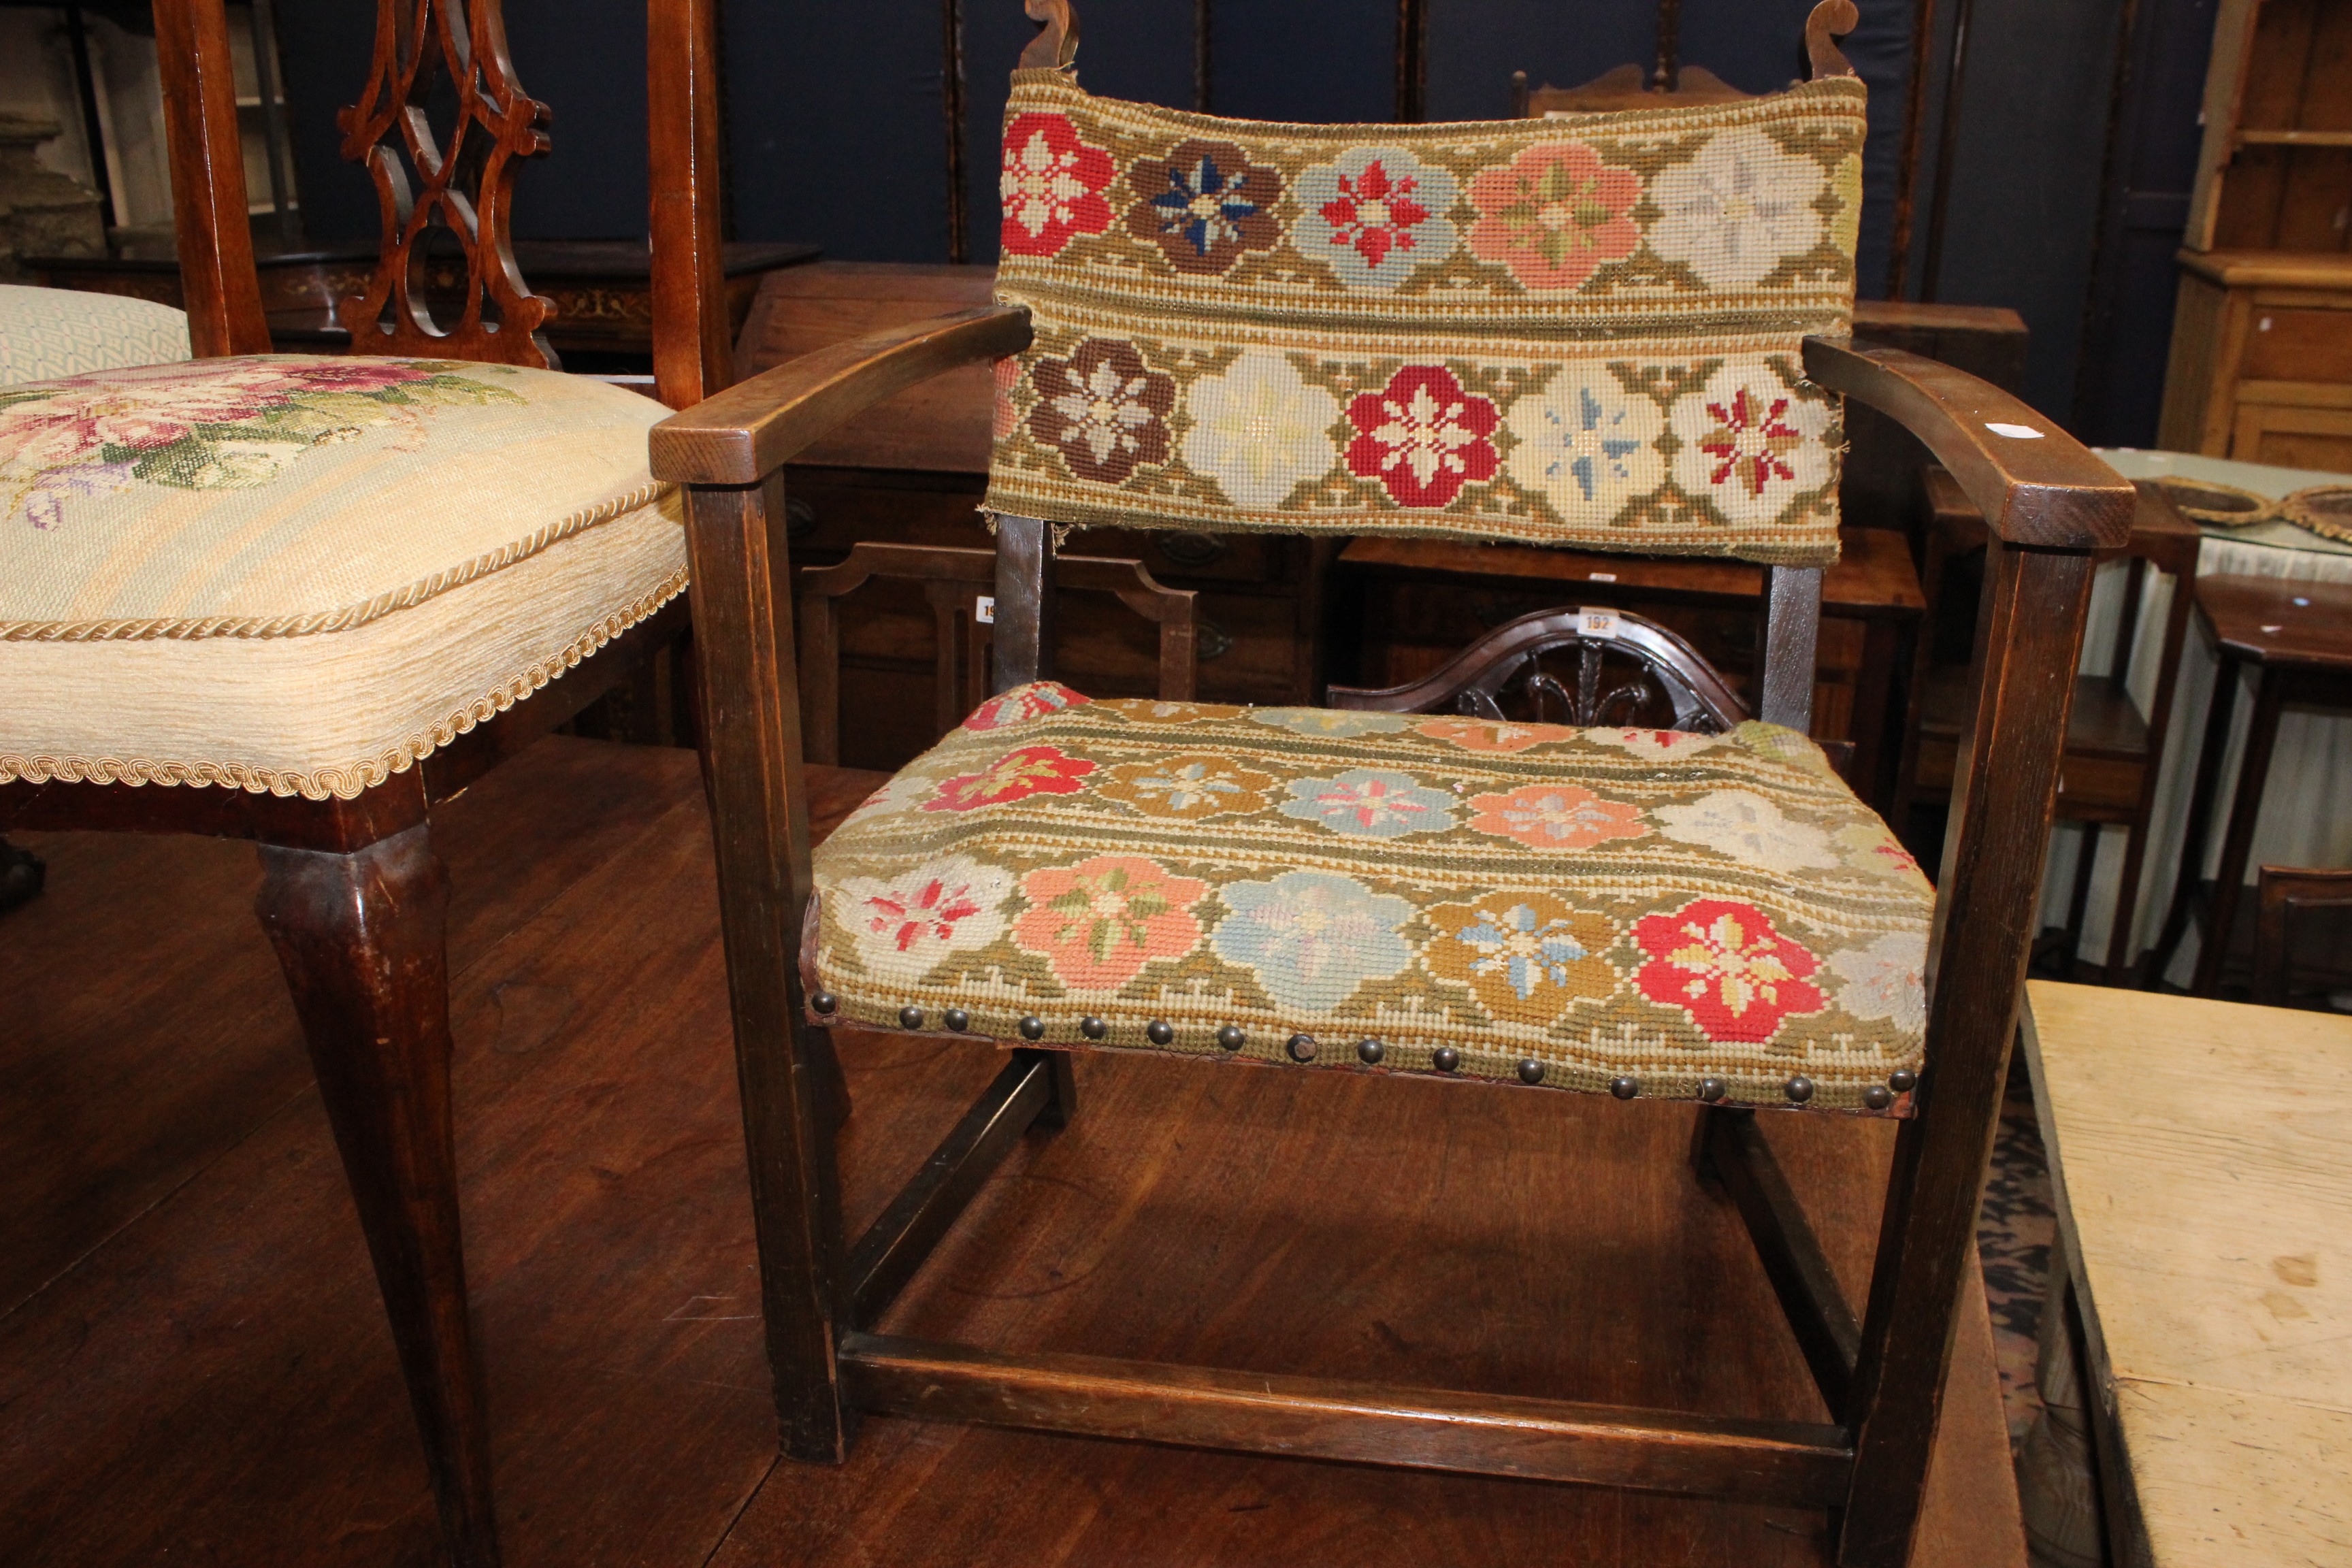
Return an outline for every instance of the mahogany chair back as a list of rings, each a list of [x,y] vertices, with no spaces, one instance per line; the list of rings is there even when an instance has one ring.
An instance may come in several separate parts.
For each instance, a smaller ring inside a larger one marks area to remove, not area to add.
[[[920,582],[935,623],[934,742],[943,736],[998,688],[993,677],[995,552],[990,550],[882,543],[860,541],[843,562],[834,566],[803,568],[799,600],[803,661],[803,743],[809,763],[836,766],[840,760],[840,631],[834,603],[877,579]],[[1161,586],[1139,561],[1066,555],[1057,559],[1057,583],[1062,588],[1110,594],[1159,628],[1158,696],[1165,701],[1190,701],[1195,693],[1196,593]]]
[[[500,0],[379,0],[371,74],[357,101],[339,113],[344,156],[367,167],[383,215],[378,258],[363,292],[336,303],[356,353],[471,360],[560,369],[538,331],[553,307],[524,280],[509,242],[514,184],[521,162],[549,151],[548,107],[523,92],[507,43]],[[686,407],[725,387],[732,378],[721,266],[716,0],[647,0],[647,58],[654,356],[656,394],[671,408]],[[254,257],[225,0],[157,0],[155,10],[179,254],[192,342],[197,358],[268,353],[271,347]],[[428,250],[453,243],[464,264],[460,305],[453,320],[425,302],[422,279]],[[456,95],[455,120],[437,127],[427,106],[445,79]]]

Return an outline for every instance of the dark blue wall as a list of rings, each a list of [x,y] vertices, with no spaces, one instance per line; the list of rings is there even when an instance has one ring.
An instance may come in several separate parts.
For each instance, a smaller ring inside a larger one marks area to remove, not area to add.
[[[2171,231],[2185,178],[2213,0],[2140,0],[2149,43],[2115,187],[2141,197],[2100,247],[2101,184],[2121,0],[1976,0],[1938,291],[1942,300],[2016,307],[2034,331],[2028,395],[2054,417],[2077,413],[2105,439],[2150,439],[2171,307]],[[950,255],[940,0],[723,0],[731,232],[740,238],[814,240],[838,258],[941,261]],[[633,237],[645,232],[643,0],[506,0],[520,79],[553,109],[554,153],[520,182],[514,229],[522,237]],[[1259,119],[1385,121],[1393,112],[1395,0],[1214,0],[1212,100],[1216,111]],[[1431,119],[1489,119],[1507,112],[1510,73],[1566,86],[1656,55],[1655,0],[1430,0],[1426,104]],[[333,109],[351,100],[365,69],[373,8],[357,0],[291,0],[279,8],[306,218],[314,239],[373,236],[376,206],[366,180],[339,159]],[[1095,91],[1189,108],[1193,101],[1193,0],[1083,0],[1082,79]],[[1861,0],[1862,24],[1843,47],[1872,90],[1860,281],[1864,296],[1884,293],[1914,0]],[[968,254],[983,262],[995,257],[995,144],[1010,66],[1034,31],[1016,0],[965,0]],[[1801,73],[1801,29],[1811,0],[1685,0],[1681,56],[1751,91],[1775,89]],[[1942,68],[1958,5],[1944,0],[1931,80],[1926,169],[1932,175]],[[2075,384],[2087,306],[2097,300],[2105,336],[2092,333],[2094,384]],[[1923,177],[1908,291],[1917,293],[1929,180]]]

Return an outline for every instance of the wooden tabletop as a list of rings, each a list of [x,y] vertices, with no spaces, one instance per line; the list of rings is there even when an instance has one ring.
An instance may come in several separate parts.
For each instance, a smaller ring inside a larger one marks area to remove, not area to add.
[[[2197,599],[2221,646],[2232,655],[2264,664],[2331,671],[2352,671],[2352,584],[2269,577],[2221,574],[2197,580]]]
[[[2352,1360],[2345,1351],[2352,1333],[2352,1017],[2033,981],[2024,1030],[2067,1266],[2083,1302],[2092,1386],[2127,1457],[2133,1552],[2113,1560],[2176,1568],[2352,1563]]]
[[[1485,584],[1597,583],[1645,590],[1659,597],[1694,603],[1750,602],[1761,594],[1764,569],[1752,563],[1708,557],[1639,557],[1531,545],[1366,535],[1350,542],[1339,561],[1349,567]],[[1842,557],[1823,574],[1823,611],[1851,616],[1916,615],[1925,604],[1904,537],[1892,530],[1842,529]]]

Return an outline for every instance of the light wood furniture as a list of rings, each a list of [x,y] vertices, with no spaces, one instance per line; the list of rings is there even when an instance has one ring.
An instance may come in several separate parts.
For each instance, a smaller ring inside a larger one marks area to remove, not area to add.
[[[264,875],[256,910],[284,969],[368,1242],[416,1416],[450,1560],[463,1568],[491,1568],[499,1558],[484,1384],[468,1322],[450,1096],[445,926],[449,888],[429,831],[433,809],[626,677],[635,664],[684,630],[684,605],[673,600],[542,692],[481,721],[450,744],[346,799],[211,787],[16,779],[0,785],[0,828],[75,828],[199,834],[257,841]],[[509,197],[521,160],[546,150],[546,108],[523,93],[510,61],[498,0],[455,7],[416,0],[382,0],[370,75],[343,119],[352,155],[369,165],[392,226],[362,289],[338,302],[338,318],[375,353],[552,368],[537,331],[550,308],[516,269],[505,226]],[[647,8],[654,360],[658,394],[674,407],[695,404],[730,379],[719,224],[716,18],[712,0],[650,0]],[[156,0],[155,11],[185,310],[196,360],[268,353],[271,345],[254,258],[223,0]],[[466,258],[461,310],[435,318],[421,277],[427,246],[455,242]],[[433,152],[436,116],[421,108],[437,77],[455,85],[463,153]]]
[[[2124,1568],[2232,1568],[2253,1563],[2343,1563],[2352,1552],[2352,1513],[2342,1485],[2352,1444],[2352,1373],[2342,1352],[2352,1310],[2352,1018],[2034,981],[2023,1034],[2053,1186],[2064,1268],[2082,1308],[2111,1560]]]
[[[2120,893],[2105,971],[2113,983],[2132,976],[2131,912],[2137,906],[2202,538],[2155,483],[2142,481],[2137,488],[2131,539],[2114,557],[2127,562],[2121,614],[2102,674],[2076,674],[2056,808],[2057,820],[2080,824],[2084,836],[2065,931],[2070,962],[2084,920],[2101,829],[2113,824],[2125,829]],[[1923,584],[1928,603],[1913,663],[1909,709],[1891,816],[1899,832],[1910,833],[1912,806],[1948,800],[1970,700],[1968,665],[1949,660],[1949,652],[1967,647],[1974,605],[1946,603],[1955,567],[1986,545],[1984,520],[1948,472],[1933,465],[1923,472],[1928,514]],[[2144,578],[2152,570],[2175,581],[2159,647],[2157,685],[2145,715],[2127,690]]]
[[[2018,401],[1961,373],[1899,353],[1813,338],[1801,350],[1813,381],[1889,411],[1928,442],[1993,521],[1981,694],[1961,773],[1952,853],[1941,882],[1939,983],[1925,1003],[1929,1076],[1896,1142],[1866,1315],[1849,1305],[1754,1113],[1712,1108],[1698,1115],[1697,1158],[1735,1199],[1833,1423],[1799,1432],[1683,1412],[1250,1371],[1217,1369],[876,1332],[905,1286],[1024,1127],[1066,1125],[1076,1110],[1066,1042],[1046,1048],[1025,1025],[999,1073],[912,1183],[853,1244],[838,1207],[832,1053],[798,962],[813,875],[791,622],[786,465],[824,434],[933,374],[1019,353],[1031,341],[1026,311],[998,307],[893,329],[802,356],[670,419],[654,432],[655,473],[688,485],[698,654],[730,980],[761,1232],[766,1317],[786,1451],[812,1462],[844,1463],[860,1414],[898,1415],[1192,1447],[1768,1500],[1838,1510],[1838,1560],[1851,1567],[1895,1568],[1912,1551],[2015,1015],[2095,553],[2127,537],[2132,491],[2094,457]],[[1051,654],[1053,531],[1037,519],[999,518],[997,681],[1007,689],[1045,674]],[[1782,566],[1770,574],[1757,709],[1764,719],[1801,730],[1811,710],[1821,570]],[[1858,20],[1852,5],[1831,0],[1809,22],[1806,45],[1817,73],[1851,73],[1830,37]],[[1032,67],[1065,63],[1076,44],[1063,0],[1031,0],[1046,27],[1024,58]],[[1164,1346],[1115,1339],[1103,1349],[1166,1354]],[[2030,424],[2042,438],[2012,441],[1998,430]]]
[[[2164,447],[2284,466],[2335,470],[2352,468],[2352,10],[2338,0],[2221,0],[2201,119],[2204,132],[2180,260],[2182,270],[2158,439]]]
[[[2293,468],[2352,472],[2352,255],[2235,250],[2185,252],[2158,442],[2167,448]]]
[[[1356,680],[1367,685],[1404,685],[1451,660],[1472,628],[1490,627],[1544,605],[1597,605],[1634,609],[1681,634],[1738,690],[1753,694],[1761,666],[1759,635],[1766,571],[1738,562],[1611,555],[1536,546],[1366,535],[1350,542],[1339,558],[1333,599],[1359,641]],[[1824,570],[1811,733],[1818,740],[1852,743],[1851,780],[1865,801],[1882,802],[1899,652],[1925,604],[1905,539],[1894,531],[1847,527],[1840,561]]]
[[[2221,659],[2183,840],[2183,868],[2149,973],[2163,974],[2194,916],[2201,931],[2191,994],[2212,996],[2228,953],[2282,713],[2288,704],[2352,710],[2352,585],[2220,574],[2198,581],[2195,595],[2198,611],[2210,627]],[[2210,894],[2200,900],[2200,876],[2221,789],[2242,672],[2250,664],[2255,671],[2252,721],[2231,798],[2228,824]]]

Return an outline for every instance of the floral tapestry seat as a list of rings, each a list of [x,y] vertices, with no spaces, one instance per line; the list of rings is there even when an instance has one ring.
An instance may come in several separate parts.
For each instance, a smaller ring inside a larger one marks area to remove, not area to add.
[[[865,805],[815,851],[817,906],[803,959],[812,1006],[826,1023],[968,1032],[1001,1039],[1468,1076],[1633,1094],[1902,1112],[1921,1062],[1931,890],[1910,857],[1802,735],[1760,722],[1719,736],[1644,730],[1583,730],[1410,714],[1087,699],[1047,682],[994,698]]]
[[[358,795],[543,685],[683,590],[687,558],[673,490],[649,476],[646,433],[667,410],[614,385],[545,371],[424,360],[256,356],[110,370],[0,389],[0,778],[231,785],[319,799]]]

